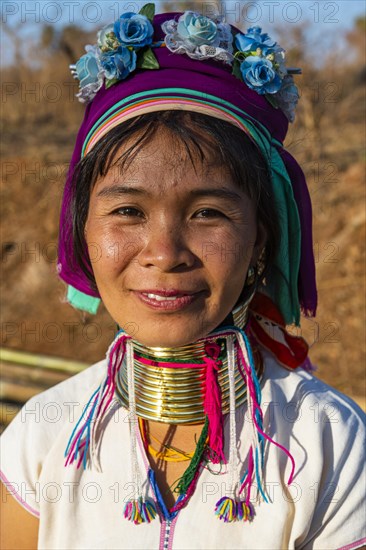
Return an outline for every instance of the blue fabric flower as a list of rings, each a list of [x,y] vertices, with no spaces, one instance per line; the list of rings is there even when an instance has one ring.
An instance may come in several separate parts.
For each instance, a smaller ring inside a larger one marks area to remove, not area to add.
[[[135,48],[141,48],[152,43],[154,29],[148,18],[145,16],[140,14],[136,14],[132,12],[128,12],[121,15],[119,19],[114,24],[114,32],[118,40],[125,46],[132,46]]]
[[[96,57],[93,53],[89,52],[81,57],[77,62],[75,68],[78,78],[80,82],[80,88],[92,84],[96,84],[100,78],[98,77],[100,70]]]
[[[238,50],[244,52],[255,51],[259,48],[262,50],[264,55],[266,55],[272,52],[276,45],[276,42],[271,39],[267,33],[262,33],[262,29],[257,26],[248,29],[247,33],[243,34],[237,34],[235,38],[235,43]]]
[[[114,26],[115,25],[111,24],[106,26],[98,32],[97,37],[97,44],[100,49],[104,52],[113,49],[117,48],[120,44],[119,40],[118,40],[114,31]]]
[[[214,21],[206,17],[187,10],[179,19],[177,30],[179,36],[185,40],[187,40],[196,46],[207,45],[212,44],[215,40],[217,36],[217,26]]]
[[[137,57],[135,52],[124,46],[120,46],[115,50],[106,52],[102,54],[100,61],[105,73],[106,78],[110,80],[115,79],[121,80],[126,78],[136,67],[136,61]]]
[[[256,91],[259,95],[269,94],[273,94],[279,91],[282,85],[282,81],[279,75],[275,71],[271,62],[264,58],[257,56],[249,56],[241,63],[240,68],[244,81],[248,86],[250,88]]]

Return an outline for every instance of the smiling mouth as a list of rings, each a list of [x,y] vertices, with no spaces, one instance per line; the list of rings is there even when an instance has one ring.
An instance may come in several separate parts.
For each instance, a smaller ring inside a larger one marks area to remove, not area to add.
[[[162,296],[157,294],[149,293],[143,293],[150,299],[151,299],[159,301],[165,301],[163,300],[173,301],[184,295],[166,296]]]
[[[207,291],[189,292],[173,290],[169,291],[165,290],[161,290],[157,291],[133,291],[140,301],[151,308],[160,310],[171,311],[176,311],[184,308],[190,305],[200,298],[207,294]]]

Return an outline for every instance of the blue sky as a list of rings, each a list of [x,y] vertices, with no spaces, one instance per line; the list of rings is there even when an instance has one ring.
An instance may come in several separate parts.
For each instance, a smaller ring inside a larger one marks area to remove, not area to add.
[[[305,21],[309,22],[309,34],[316,41],[318,36],[325,35],[336,40],[338,36],[343,36],[345,30],[352,28],[355,18],[365,14],[366,0],[260,0],[249,2],[228,0],[221,3],[222,9],[228,22],[246,28],[253,25],[261,25],[265,31],[269,30],[273,27],[291,27]],[[124,0],[107,0],[91,1],[87,0],[25,1],[13,1],[3,0],[1,7],[2,20],[17,31],[24,39],[29,38],[36,42],[44,24],[50,24],[58,28],[71,23],[77,24],[87,29],[99,28],[117,18],[119,14],[125,11],[136,11],[147,2]],[[12,58],[12,46],[6,39],[6,33],[2,32],[2,63],[9,63]],[[203,7],[201,11],[208,13],[220,4],[216,1],[203,1],[198,4]],[[160,2],[156,2],[158,12]],[[174,8],[179,3],[174,2]]]

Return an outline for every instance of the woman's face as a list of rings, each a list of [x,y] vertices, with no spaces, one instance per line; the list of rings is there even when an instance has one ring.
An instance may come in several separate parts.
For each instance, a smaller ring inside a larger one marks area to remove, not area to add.
[[[206,335],[220,324],[234,307],[241,293],[249,265],[253,265],[263,245],[263,238],[258,234],[254,204],[234,183],[227,169],[220,164],[196,159],[193,165],[184,147],[165,130],[161,130],[123,170],[118,164],[112,166],[106,176],[98,180],[91,194],[86,230],[86,240],[98,290],[107,309],[116,322],[137,340],[148,346],[174,347],[190,343]]]

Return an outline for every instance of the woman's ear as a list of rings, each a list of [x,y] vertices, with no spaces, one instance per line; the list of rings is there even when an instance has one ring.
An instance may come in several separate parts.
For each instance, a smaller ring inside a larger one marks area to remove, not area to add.
[[[261,222],[258,222],[256,240],[253,249],[252,257],[250,262],[250,266],[255,266],[262,252],[265,247],[267,240],[267,234],[263,225]]]

